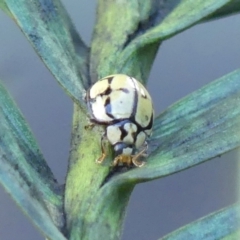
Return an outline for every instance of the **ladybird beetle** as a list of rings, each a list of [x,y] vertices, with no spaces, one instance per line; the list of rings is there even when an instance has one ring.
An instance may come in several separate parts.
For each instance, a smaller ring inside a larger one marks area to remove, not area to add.
[[[123,74],[117,74],[113,75],[107,76],[95,83],[87,92],[86,99],[92,122],[106,126],[106,128],[104,136],[114,148],[116,156],[113,162],[114,167],[120,163],[129,165],[133,164],[139,167],[144,165],[144,162],[138,160],[138,158],[144,154],[147,148],[146,138],[151,135],[154,115],[154,111],[151,98],[145,87],[138,81],[134,78]],[[103,145],[103,137],[102,140],[102,155],[96,162],[101,163],[107,155]]]

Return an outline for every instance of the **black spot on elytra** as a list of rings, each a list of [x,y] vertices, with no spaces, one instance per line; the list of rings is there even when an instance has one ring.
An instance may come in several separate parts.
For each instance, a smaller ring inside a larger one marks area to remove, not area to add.
[[[106,108],[107,106],[110,111],[111,109],[110,98],[108,97],[105,102],[104,105]]]
[[[112,110],[111,105],[110,101],[111,103],[110,97],[108,97],[105,102],[104,105],[104,106],[106,110],[106,115],[113,119],[114,119],[114,117],[111,112]]]
[[[108,87],[104,92],[100,94],[101,96],[105,95],[109,95],[112,91],[112,90],[110,86],[108,86]]]
[[[108,84],[110,85],[114,77],[114,76],[107,78]]]
[[[126,88],[120,88],[119,90],[125,93],[129,93],[129,90]]]
[[[120,139],[123,140],[128,134],[128,132],[124,129],[124,125],[126,125],[124,124],[121,126],[120,127],[121,134]]]
[[[133,106],[132,113],[130,117],[130,119],[134,119],[134,115],[135,117],[138,101],[138,94],[136,88],[137,90],[136,85],[133,79],[131,78],[129,79],[131,79],[134,86],[134,91],[135,89],[134,94],[133,104],[134,102]]]
[[[147,130],[152,128],[153,122],[153,113],[152,113],[150,121],[148,125],[148,126],[145,127],[145,131],[147,128]]]
[[[137,128],[137,132],[132,132],[131,135],[134,140],[135,143],[136,141],[136,139],[138,130]]]
[[[146,99],[147,99],[147,95],[146,94],[141,92],[141,97],[145,98]]]

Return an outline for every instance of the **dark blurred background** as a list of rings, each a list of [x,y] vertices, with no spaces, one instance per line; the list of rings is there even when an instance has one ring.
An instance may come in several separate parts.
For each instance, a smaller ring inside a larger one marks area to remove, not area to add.
[[[175,229],[234,202],[237,200],[236,187],[237,161],[237,152],[235,151],[182,172],[154,181],[138,185],[133,192],[128,209],[123,236],[124,240],[136,239],[141,240],[152,240],[157,239]],[[72,103],[37,56],[15,23],[0,11],[0,78],[8,88],[26,118],[34,133],[44,155],[58,180],[63,184],[66,172],[71,128]],[[157,114],[179,99],[217,78],[239,68],[240,58],[240,14],[219,20],[198,25],[164,42],[161,46],[149,78],[148,88],[153,97]],[[24,240],[28,239],[39,240],[44,239],[22,213],[1,186],[0,188],[0,240]],[[89,44],[95,18],[96,1],[87,1],[65,0],[63,1],[83,39]]]

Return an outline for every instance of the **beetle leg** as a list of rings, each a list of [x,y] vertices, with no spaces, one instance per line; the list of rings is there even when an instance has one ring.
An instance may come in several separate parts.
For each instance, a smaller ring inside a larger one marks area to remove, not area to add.
[[[148,149],[148,144],[145,140],[144,146],[144,150],[146,151],[143,151],[142,152],[141,156],[146,157],[148,156],[147,152],[146,152]]]
[[[114,165],[114,167],[118,165],[119,162],[123,162],[121,161],[123,156],[122,155],[118,155],[120,156],[115,157],[113,162],[112,165],[113,167]]]
[[[141,167],[146,163],[143,161],[139,161],[138,158],[143,155],[144,155],[144,154],[147,149],[147,145],[145,148],[135,155],[132,156],[131,161],[136,167]]]
[[[105,135],[102,135],[101,140],[101,150],[102,154],[101,155],[96,161],[96,163],[101,164],[103,162],[107,155],[107,151],[105,146],[104,145],[104,139]]]

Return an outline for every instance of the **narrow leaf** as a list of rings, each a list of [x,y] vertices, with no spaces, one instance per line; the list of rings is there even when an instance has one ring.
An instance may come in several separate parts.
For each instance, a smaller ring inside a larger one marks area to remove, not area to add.
[[[227,207],[209,215],[200,219],[181,228],[171,233],[160,239],[161,240],[184,240],[188,239],[201,240],[215,240],[240,239],[240,206],[236,204],[231,206]]]
[[[131,58],[132,62],[128,66],[128,68],[123,69],[124,62],[118,59],[122,52],[128,45],[131,41],[144,32],[152,25],[152,22],[148,20],[158,11],[159,2],[154,0],[148,1],[137,0],[123,1],[99,0],[98,2],[96,23],[93,35],[93,39],[91,47],[90,62],[90,70],[92,83],[105,76],[116,73],[124,73],[135,77],[140,80],[145,81],[148,77],[151,66],[158,48],[159,43],[154,43],[153,46],[149,47]]]
[[[43,61],[57,80],[58,82],[74,101],[84,104],[83,97],[84,88],[88,88],[88,67],[87,62],[88,54],[88,50],[76,31],[65,9],[59,0],[38,0],[34,1],[22,0],[4,0],[7,6],[19,26]]]
[[[155,21],[159,20],[158,25],[152,28],[145,33],[136,38],[123,50],[121,54],[116,60],[115,65],[122,65],[122,71],[125,72],[125,69],[129,68],[133,61],[133,56],[138,55],[140,51],[144,51],[141,49],[149,49],[145,46],[151,46],[162,41],[167,39],[188,28],[200,22],[201,20],[206,18],[213,13],[224,6],[226,4],[232,2],[229,0],[210,0],[206,1],[198,0],[184,0],[180,1],[172,0],[164,1],[164,3],[159,5],[159,13],[155,17]]]
[[[64,223],[62,213],[62,198],[60,189],[56,182],[50,169],[44,159],[24,119],[14,103],[4,88],[0,84],[0,170],[0,182],[19,206],[31,219],[36,226],[42,231],[44,235],[50,239],[65,239],[58,229],[62,229]]]
[[[144,167],[132,170],[114,177],[108,184],[113,188],[117,185],[126,182],[140,182],[162,177],[183,170],[232,150],[240,146],[240,70],[237,70],[213,82],[198,90],[171,106],[155,119],[153,134],[150,140],[150,154]]]
[[[202,21],[214,20],[231,15],[240,13],[240,0],[232,0],[226,5],[225,5],[209,16],[205,19]]]

